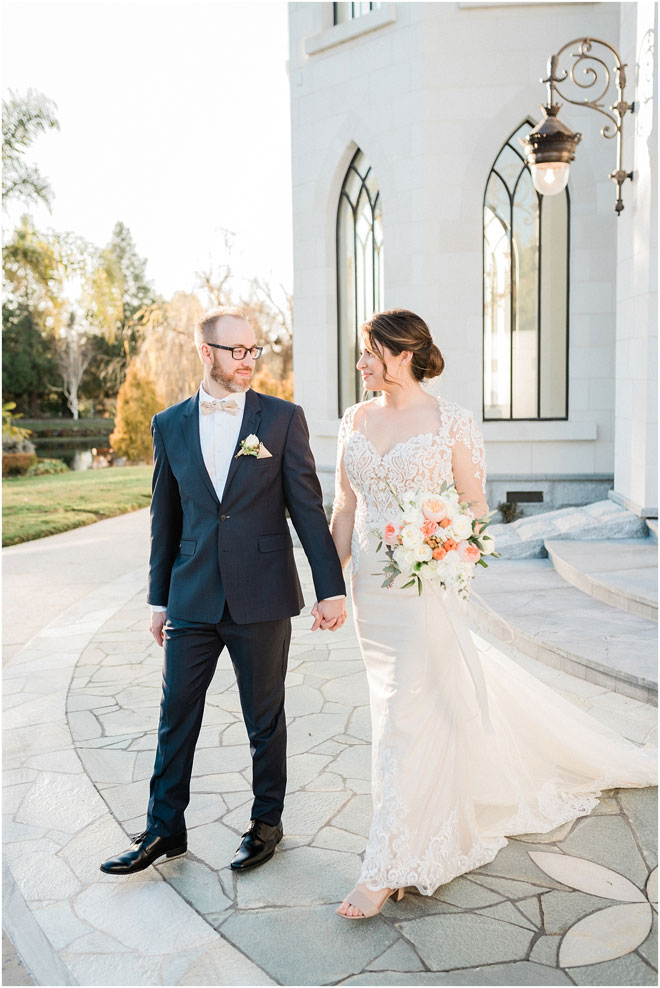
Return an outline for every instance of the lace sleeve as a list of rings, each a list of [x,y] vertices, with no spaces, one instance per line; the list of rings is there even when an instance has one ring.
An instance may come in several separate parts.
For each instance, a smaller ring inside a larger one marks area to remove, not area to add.
[[[351,556],[351,539],[353,531],[357,499],[349,480],[344,461],[344,452],[347,440],[352,428],[355,405],[345,411],[340,424],[337,447],[337,456],[335,476],[335,493],[330,528],[341,563],[344,568]]]
[[[452,427],[452,467],[455,486],[462,499],[469,501],[472,510],[477,517],[481,517],[488,512],[486,497],[486,463],[482,432],[469,412],[458,407]]]

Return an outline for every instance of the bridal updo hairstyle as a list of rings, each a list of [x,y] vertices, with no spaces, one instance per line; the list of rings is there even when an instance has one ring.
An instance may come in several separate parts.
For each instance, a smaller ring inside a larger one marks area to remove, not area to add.
[[[396,356],[404,351],[412,351],[412,357],[410,365],[412,376],[418,381],[434,378],[442,374],[444,367],[444,360],[439,348],[435,345],[428,327],[424,320],[413,312],[402,308],[395,308],[375,314],[361,326],[361,330],[370,347],[377,356],[384,346]]]

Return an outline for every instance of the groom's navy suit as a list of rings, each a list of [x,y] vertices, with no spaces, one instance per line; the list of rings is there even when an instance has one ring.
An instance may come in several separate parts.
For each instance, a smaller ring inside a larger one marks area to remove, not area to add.
[[[292,403],[248,390],[238,442],[254,433],[272,455],[268,457],[233,456],[220,500],[205,465],[200,444],[198,394],[157,414],[152,421],[154,462],[148,602],[165,606],[163,686],[158,741],[148,814],[148,830],[167,837],[185,830],[184,811],[187,806],[194,751],[201,725],[205,696],[222,649],[226,644],[234,667],[253,760],[253,803],[251,817],[275,825],[281,817],[286,781],[286,729],[284,713],[284,687],[292,618],[304,606],[286,515],[287,508],[309,561],[318,600],[346,593],[341,568],[329,531],[302,408]],[[218,772],[223,772],[222,749],[217,750]]]

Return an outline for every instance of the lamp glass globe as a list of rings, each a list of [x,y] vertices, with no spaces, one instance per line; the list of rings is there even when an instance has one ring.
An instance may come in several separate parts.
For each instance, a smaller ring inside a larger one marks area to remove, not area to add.
[[[534,186],[541,195],[550,196],[558,194],[566,187],[569,175],[570,164],[566,162],[547,162],[531,165],[530,169]]]

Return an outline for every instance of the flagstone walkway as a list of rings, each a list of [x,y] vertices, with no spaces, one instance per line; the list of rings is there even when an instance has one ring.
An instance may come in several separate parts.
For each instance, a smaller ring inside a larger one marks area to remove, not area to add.
[[[66,585],[67,561],[76,561],[77,593],[62,592],[67,607],[22,644],[16,636],[5,667],[4,758],[5,926],[36,983],[104,985],[324,985],[649,985],[657,983],[656,789],[608,791],[592,814],[549,834],[512,839],[493,862],[438,889],[432,898],[408,892],[401,903],[388,903],[380,917],[353,924],[335,915],[335,908],[356,878],[370,818],[370,731],[366,679],[350,619],[339,633],[311,633],[309,613],[295,619],[287,685],[289,783],[284,818],[285,837],[272,862],[242,876],[227,867],[247,822],[251,800],[248,746],[229,658],[223,654],[210,689],[194,765],[187,855],[123,880],[102,874],[97,866],[106,857],[129,846],[126,834],[142,830],[156,742],[162,651],[150,640],[145,592],[144,539],[148,517],[144,511],[126,518],[125,530],[136,546],[132,569],[81,590],[87,528],[39,542]],[[516,654],[525,668],[639,744],[656,738],[656,709]],[[296,550],[308,602],[312,600],[305,558]],[[14,548],[4,562],[27,574]],[[86,564],[104,572],[98,551]],[[39,600],[37,585],[26,588],[26,600]],[[113,519],[113,539],[121,539],[121,519]]]

